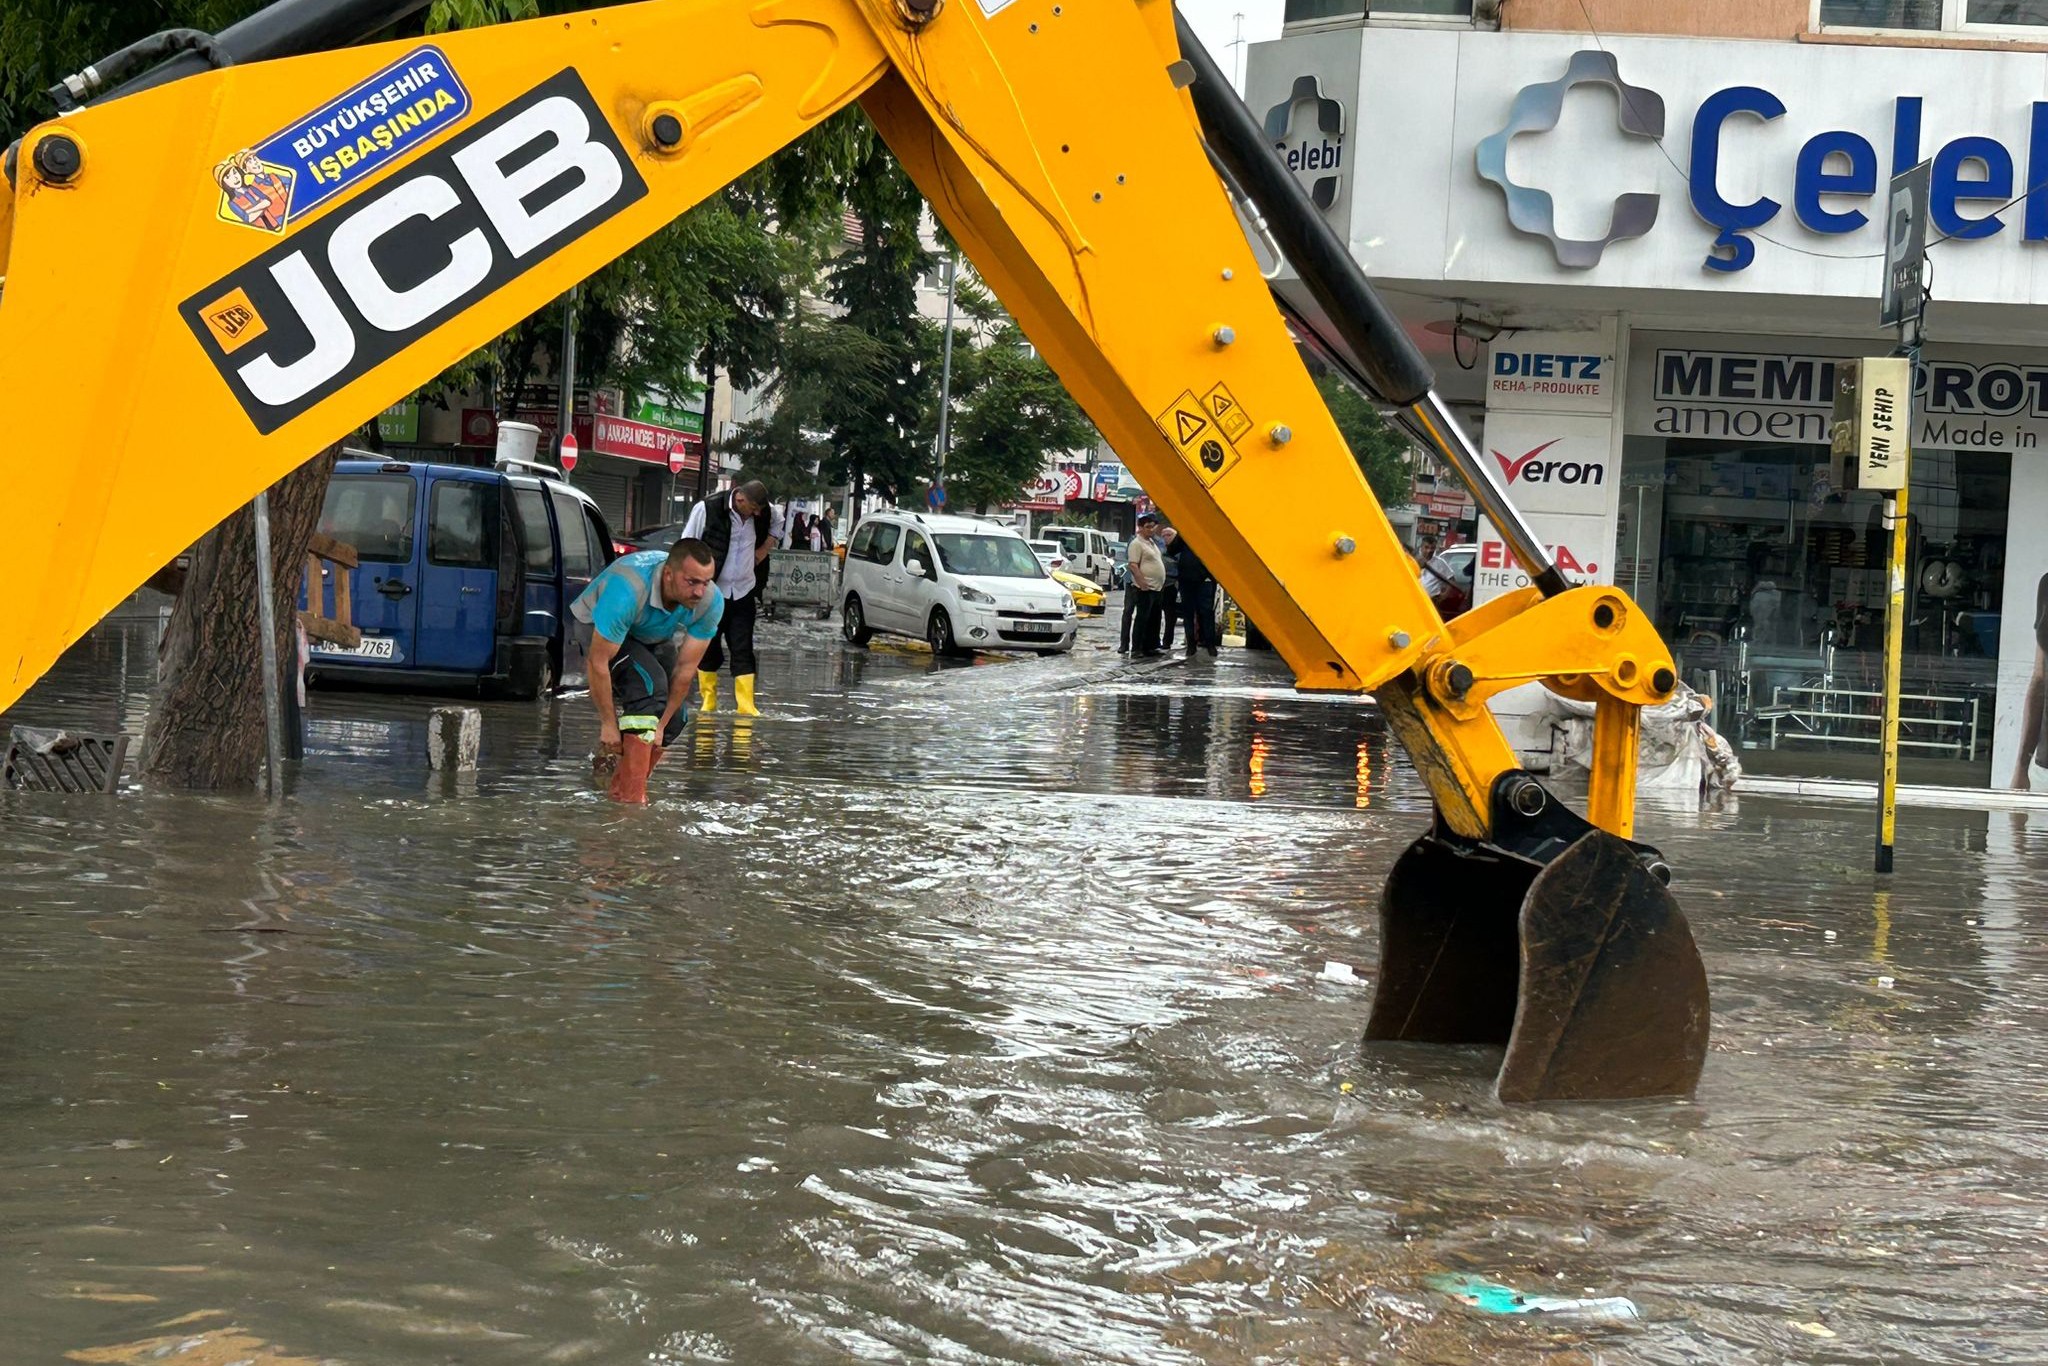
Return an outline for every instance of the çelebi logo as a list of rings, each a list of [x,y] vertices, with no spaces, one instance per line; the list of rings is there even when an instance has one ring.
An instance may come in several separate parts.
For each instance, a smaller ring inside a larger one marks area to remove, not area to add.
[[[1316,173],[1307,185],[1316,208],[1327,211],[1335,202],[1340,189],[1344,146],[1343,105],[1324,94],[1315,75],[1297,76],[1287,98],[1267,111],[1263,129],[1291,171]],[[1314,124],[1309,125],[1303,116],[1312,111]]]
[[[181,304],[180,312],[260,432],[268,435],[645,196],[648,189],[576,71],[568,68],[369,192],[304,228]]]
[[[1646,235],[1657,221],[1661,197],[1655,193],[1627,192],[1614,200],[1607,234],[1597,239],[1568,239],[1557,231],[1554,200],[1547,191],[1516,183],[1507,172],[1509,143],[1520,134],[1547,132],[1558,126],[1566,94],[1577,85],[1590,84],[1609,86],[1617,96],[1617,125],[1623,134],[1659,142],[1664,135],[1665,105],[1660,94],[1622,81],[1615,58],[1606,51],[1582,50],[1573,54],[1562,79],[1526,86],[1515,97],[1506,126],[1477,145],[1476,157],[1479,176],[1500,188],[1506,200],[1510,223],[1519,231],[1548,240],[1559,266],[1581,269],[1597,266],[1609,244]]]
[[[1926,231],[1945,240],[1979,240],[1999,235],[2010,225],[1998,214],[2018,200],[2017,227],[2024,242],[2048,242],[2048,100],[2035,100],[2028,109],[2024,175],[2015,148],[1997,136],[1965,135],[1923,152],[1923,96],[1903,93],[1891,98],[1889,158],[1880,156],[1881,137],[1835,126],[1807,137],[1778,181],[1799,226],[1819,236],[1859,233],[1872,223],[1872,214],[1851,201],[1879,211],[1889,178],[1930,162]],[[1477,173],[1502,191],[1513,228],[1549,242],[1559,266],[1580,270],[1599,266],[1607,246],[1647,234],[1657,222],[1660,196],[1653,192],[1627,192],[1614,199],[1607,235],[1596,239],[1568,239],[1557,231],[1554,199],[1547,191],[1515,182],[1507,170],[1508,145],[1521,134],[1545,134],[1558,127],[1566,95],[1577,85],[1601,85],[1615,91],[1619,133],[1661,145],[1665,139],[1665,102],[1660,93],[1624,82],[1611,52],[1582,50],[1573,54],[1561,79],[1525,86],[1515,95],[1506,125],[1476,146]],[[1784,98],[1758,85],[1730,85],[1707,94],[1692,113],[1684,180],[1695,215],[1715,233],[1703,266],[1718,273],[1740,272],[1755,262],[1754,234],[1778,219],[1789,205],[1761,191],[1742,203],[1727,198],[1720,187],[1724,144],[1731,130],[1778,121],[1792,112]]]
[[[1604,484],[1605,464],[1597,461],[1544,460],[1539,458],[1564,438],[1555,438],[1518,456],[1511,457],[1496,449],[1490,453],[1501,467],[1507,483],[1537,484],[1541,483],[1593,487]]]

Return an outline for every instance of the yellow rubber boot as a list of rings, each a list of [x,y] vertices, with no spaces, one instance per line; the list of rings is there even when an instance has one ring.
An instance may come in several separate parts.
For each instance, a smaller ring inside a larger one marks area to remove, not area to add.
[[[717,711],[718,685],[718,674],[713,670],[700,670],[697,677],[702,701],[701,711],[708,714]]]
[[[734,682],[734,701],[736,714],[746,716],[756,716],[761,715],[755,702],[755,675],[751,674],[735,675]]]

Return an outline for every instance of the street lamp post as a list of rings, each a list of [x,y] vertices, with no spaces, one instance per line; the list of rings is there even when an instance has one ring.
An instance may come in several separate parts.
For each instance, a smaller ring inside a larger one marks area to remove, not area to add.
[[[953,345],[955,292],[958,259],[956,250],[948,253],[946,279],[946,303],[942,352],[941,390],[936,441],[937,487],[943,490],[950,435],[950,374]]]

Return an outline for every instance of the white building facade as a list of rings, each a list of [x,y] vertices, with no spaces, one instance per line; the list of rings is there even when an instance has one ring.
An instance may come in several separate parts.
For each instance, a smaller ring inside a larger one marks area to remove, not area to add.
[[[1834,360],[1890,352],[1897,339],[1877,323],[1888,183],[1896,171],[1931,161],[1931,296],[1916,400],[1906,670],[1906,780],[1976,786],[2048,783],[2048,752],[2022,754],[2022,741],[2041,734],[2039,680],[2048,625],[2048,289],[2048,52],[1362,25],[1292,28],[1249,54],[1246,98],[1438,369],[1442,393],[1482,421],[1483,445],[1574,579],[1618,583],[1653,612],[1690,685],[1715,697],[1717,723],[1758,771],[1860,776],[1875,772],[1885,549],[1876,494],[1841,490],[1826,443]],[[1477,597],[1505,591],[1521,579],[1482,523]]]

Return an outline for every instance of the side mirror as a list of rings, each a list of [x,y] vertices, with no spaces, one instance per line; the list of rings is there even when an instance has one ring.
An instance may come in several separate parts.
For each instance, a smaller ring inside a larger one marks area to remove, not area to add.
[[[907,562],[905,566],[907,572],[911,577],[922,578],[927,577],[927,570],[921,561],[912,560]]]

